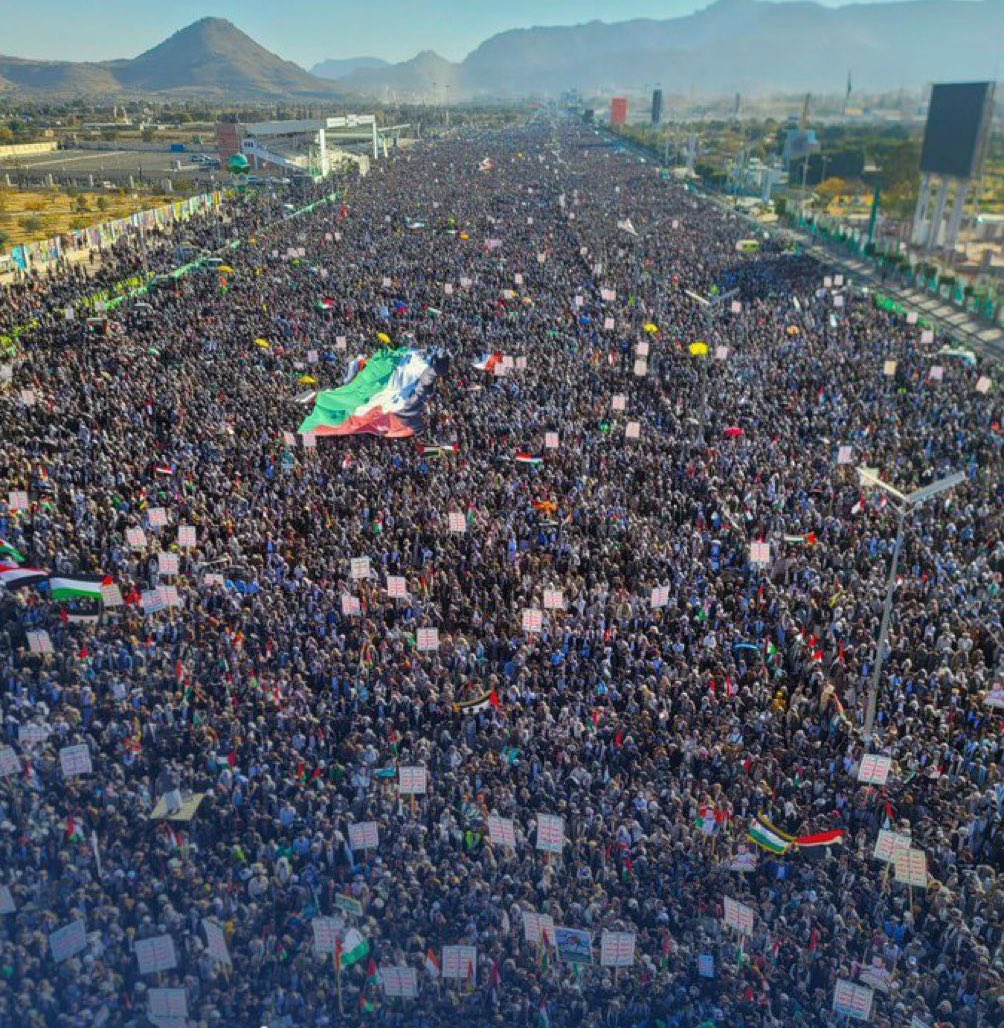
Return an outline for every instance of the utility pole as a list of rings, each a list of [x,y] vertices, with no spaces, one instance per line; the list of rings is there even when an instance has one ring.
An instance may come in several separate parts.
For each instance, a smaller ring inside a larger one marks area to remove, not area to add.
[[[908,494],[904,494],[879,478],[868,469],[859,467],[858,471],[862,484],[867,484],[880,488],[894,499],[898,517],[896,539],[886,586],[884,604],[868,698],[864,729],[864,738],[866,745],[870,745],[873,737],[879,687],[893,605],[898,563],[904,532],[906,515],[930,499],[957,486],[965,480],[965,472],[956,472]]]

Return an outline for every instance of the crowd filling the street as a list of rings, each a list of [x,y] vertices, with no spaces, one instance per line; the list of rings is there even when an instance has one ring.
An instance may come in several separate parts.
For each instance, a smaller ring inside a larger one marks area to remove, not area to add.
[[[347,1024],[573,1026],[832,1026],[858,1019],[889,1028],[1004,1026],[1004,708],[1001,583],[1004,570],[1004,469],[998,368],[790,246],[581,126],[540,121],[517,130],[461,129],[375,161],[368,175],[319,184],[292,209],[286,196],[241,187],[222,205],[172,229],[120,240],[95,262],[36,273],[0,291],[0,335],[17,335],[0,387],[0,1027],[272,1028]],[[92,298],[140,275],[156,276],[145,294],[108,307]],[[891,596],[872,732],[867,713],[887,592]],[[960,471],[961,481],[917,504],[903,498]],[[180,249],[219,255],[176,277]]]

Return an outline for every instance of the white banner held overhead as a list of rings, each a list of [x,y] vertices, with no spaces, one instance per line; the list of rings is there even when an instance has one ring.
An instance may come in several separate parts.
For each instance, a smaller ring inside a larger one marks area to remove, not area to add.
[[[522,630],[527,633],[538,633],[542,632],[543,616],[542,611],[538,609],[528,608],[524,608],[522,612]]]
[[[466,532],[466,520],[464,514],[454,511],[450,511],[448,517],[449,532],[457,534],[462,534]]]
[[[442,946],[442,978],[476,981],[477,963],[477,954],[476,947],[467,945]]]
[[[926,890],[928,886],[928,877],[926,853],[918,849],[910,849],[905,852],[899,851],[894,858],[895,878],[897,882]]]
[[[768,566],[771,561],[770,544],[761,542],[750,543],[749,552],[750,563],[760,566]]]
[[[135,941],[135,951],[140,974],[156,973],[177,968],[177,958],[172,935],[166,934],[145,939]]]
[[[407,966],[381,965],[378,970],[379,976],[383,986],[385,997],[392,998],[416,999],[418,995],[417,972],[415,968]]]
[[[418,628],[416,631],[416,647],[419,652],[434,652],[438,650],[439,646],[439,632],[438,628],[427,628]]]
[[[44,628],[43,630],[29,631],[25,633],[29,646],[30,653],[44,655],[50,655],[54,654],[54,650],[50,635]]]
[[[184,524],[178,526],[178,533],[177,542],[179,547],[187,549],[191,549],[196,547],[197,540],[195,526]]]
[[[870,1020],[874,994],[872,989],[863,986],[859,986],[845,979],[838,979],[835,985],[832,1010],[837,1013],[856,1020],[866,1021]]]
[[[313,931],[313,944],[315,952],[321,954],[335,954],[338,940],[342,928],[342,922],[340,918],[326,917],[314,917],[311,922]]]
[[[343,615],[350,616],[361,614],[361,606],[359,598],[351,594],[343,593],[341,596],[341,607]]]
[[[657,586],[651,589],[650,603],[653,608],[660,608],[668,605],[669,591],[669,586]]]
[[[612,967],[616,968],[633,966],[635,959],[636,933],[604,930],[601,934],[600,957],[601,966]]]
[[[148,1018],[155,1024],[164,1028],[176,1026],[180,1028],[187,1023],[188,1014],[186,990],[182,988],[150,988],[147,993],[148,1006],[147,1011]]]
[[[93,769],[88,744],[79,744],[61,748],[59,752],[60,764],[64,778],[70,778],[92,773]]]
[[[612,410],[619,412],[624,412],[626,409],[626,396],[623,394],[615,394],[612,398]]]
[[[368,555],[350,558],[350,578],[353,580],[359,580],[368,578],[370,574],[370,559]]]
[[[207,952],[214,961],[228,966],[232,964],[226,940],[226,934],[224,928],[210,918],[203,918],[202,922],[207,944]]]
[[[554,922],[551,915],[523,910],[523,923],[524,937],[527,942],[534,945],[544,943],[546,938],[546,944],[553,946],[555,942]]]
[[[160,577],[173,577],[178,575],[179,571],[179,554],[162,551],[158,553],[158,573]]]
[[[19,759],[13,748],[7,745],[4,745],[0,747],[0,778],[9,777],[12,775],[20,773],[21,767]]]
[[[562,590],[546,589],[543,592],[543,606],[545,610],[563,610],[565,605]]]
[[[85,924],[81,918],[58,929],[50,934],[48,938],[51,954],[54,961],[58,964],[82,951],[87,947]]]
[[[387,593],[389,597],[397,599],[404,599],[408,597],[407,581],[404,576],[387,576]]]
[[[864,754],[861,759],[857,777],[860,782],[882,786],[888,780],[892,762],[890,757],[874,754]]]
[[[144,549],[147,544],[145,533],[141,528],[126,528],[126,537],[127,543],[131,549]]]
[[[636,440],[640,438],[640,423],[637,421],[629,421],[625,427],[625,437],[628,439]]]
[[[564,840],[564,820],[562,816],[537,813],[536,849],[549,853],[561,854]]]
[[[555,449],[559,448],[559,434],[556,432],[546,432],[545,435],[544,445],[546,449]]]
[[[910,835],[880,828],[873,852],[873,858],[888,863],[895,863],[896,858],[901,854],[905,854],[911,849],[912,841]]]
[[[493,844],[503,846],[509,849],[515,849],[516,845],[514,824],[513,820],[494,815],[488,815],[487,821],[489,832],[489,838]]]
[[[734,929],[743,935],[753,936],[754,912],[752,908],[729,897],[724,897],[724,922],[726,926]]]
[[[349,842],[350,848],[354,851],[358,850],[379,849],[379,829],[376,821],[354,822],[348,825]]]
[[[428,773],[426,767],[416,766],[401,767],[399,769],[399,790],[402,795],[425,795],[428,790]]]

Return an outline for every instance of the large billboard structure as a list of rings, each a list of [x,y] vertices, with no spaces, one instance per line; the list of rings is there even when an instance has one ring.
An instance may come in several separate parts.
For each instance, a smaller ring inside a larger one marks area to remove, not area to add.
[[[941,245],[949,252],[954,251],[971,181],[981,175],[992,121],[994,93],[994,82],[936,84],[932,88],[920,162],[921,184],[913,224],[912,241],[929,249]],[[947,225],[943,225],[950,195],[954,189],[954,201]]]
[[[628,102],[626,97],[613,97],[611,101],[610,114],[610,121],[611,125],[616,126],[624,125],[627,121],[628,109]]]

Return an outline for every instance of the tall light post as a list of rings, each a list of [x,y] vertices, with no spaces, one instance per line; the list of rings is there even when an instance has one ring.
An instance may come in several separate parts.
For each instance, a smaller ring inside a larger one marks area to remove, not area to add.
[[[965,480],[965,472],[957,472],[910,493],[904,494],[879,478],[870,469],[859,467],[858,471],[862,484],[870,484],[883,490],[894,499],[898,516],[897,533],[888,578],[874,666],[869,691],[864,730],[865,745],[871,744],[876,714],[878,692],[893,602],[899,555],[902,545],[906,515],[928,500],[956,486]]]

